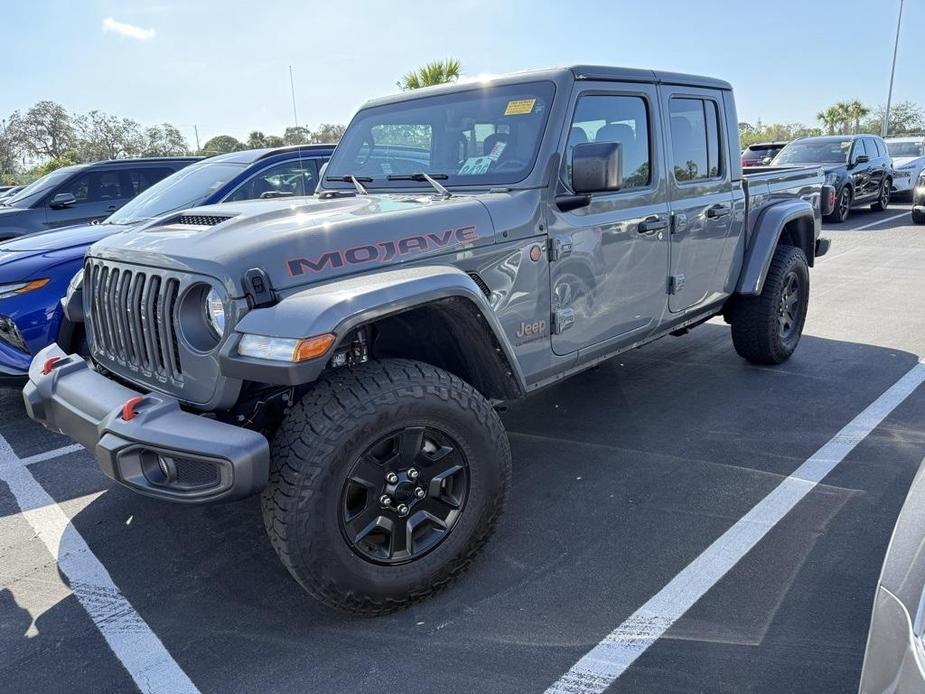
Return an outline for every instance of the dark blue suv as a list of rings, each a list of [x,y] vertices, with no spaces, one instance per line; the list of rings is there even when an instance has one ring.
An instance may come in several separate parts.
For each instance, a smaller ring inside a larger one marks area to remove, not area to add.
[[[322,164],[330,158],[334,145],[304,145],[285,148],[252,150],[216,156],[194,163],[153,185],[100,224],[77,226],[35,234],[0,243],[0,383],[17,384],[25,377],[33,354],[54,341],[66,349],[82,350],[82,328],[71,324],[64,316],[60,303],[70,281],[81,267],[86,249],[95,242],[114,233],[128,231],[152,219],[180,209],[223,202],[314,194]]]
[[[113,160],[63,167],[42,177],[15,194],[0,201],[0,240],[55,228],[104,220],[146,189],[199,159],[198,157],[166,157]]]

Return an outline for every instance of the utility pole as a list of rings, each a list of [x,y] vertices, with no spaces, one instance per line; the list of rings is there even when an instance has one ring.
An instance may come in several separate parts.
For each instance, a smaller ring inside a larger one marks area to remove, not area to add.
[[[886,106],[881,127],[881,137],[885,138],[888,134],[889,116],[894,78],[896,61],[901,24],[904,0],[900,0],[900,7],[895,40],[888,94]]]
[[[291,65],[289,65],[289,71],[291,91],[292,101],[294,120],[294,124],[297,129],[298,127],[298,119],[296,107],[296,103],[294,87],[293,74]]]
[[[198,132],[198,126],[194,124],[194,133],[196,144],[196,154],[198,155],[201,151]]]

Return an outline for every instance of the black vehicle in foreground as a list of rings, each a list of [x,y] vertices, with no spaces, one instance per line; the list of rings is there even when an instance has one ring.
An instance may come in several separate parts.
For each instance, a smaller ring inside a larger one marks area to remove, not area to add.
[[[826,216],[826,220],[832,222],[845,222],[851,208],[867,204],[875,211],[885,210],[889,203],[893,175],[892,162],[885,143],[880,137],[869,135],[839,135],[802,138],[794,141],[782,150],[772,162],[772,166],[794,166],[819,165],[825,170],[826,184],[835,188],[836,203],[831,213]]]
[[[920,175],[914,188],[913,195],[912,221],[916,224],[925,224],[925,170]]]
[[[63,167],[40,178],[13,195],[0,200],[0,240],[7,239],[54,228],[81,224],[105,219],[145,189],[199,159],[198,157],[170,157],[166,158],[144,158],[113,160]]]
[[[774,158],[787,144],[787,142],[766,142],[750,144],[743,152],[741,158],[741,163],[742,167],[761,166],[768,165]]]

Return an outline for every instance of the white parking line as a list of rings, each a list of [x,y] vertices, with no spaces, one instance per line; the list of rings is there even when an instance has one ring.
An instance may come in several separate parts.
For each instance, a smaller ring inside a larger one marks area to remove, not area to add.
[[[20,460],[4,438],[0,435],[0,481],[7,484],[25,518],[42,541],[68,579],[71,589],[124,667],[142,692],[161,693],[195,693],[199,691],[151,629],[117,588],[107,570],[96,557],[60,507],[35,479],[26,465],[60,455],[74,448],[70,446]]]
[[[801,500],[925,380],[925,363],[920,362],[848,424],[675,577],[660,591],[608,635],[547,690],[547,694],[599,694],[618,678],[716,583],[730,570]]]
[[[886,218],[875,221],[855,228],[845,229],[845,231],[859,231],[881,224],[893,221],[900,218],[910,215],[910,211],[908,211]]]

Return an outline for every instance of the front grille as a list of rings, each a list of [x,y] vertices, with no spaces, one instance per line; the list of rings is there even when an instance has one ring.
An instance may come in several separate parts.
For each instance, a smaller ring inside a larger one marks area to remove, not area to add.
[[[216,485],[220,482],[220,471],[214,463],[196,459],[175,457],[173,460],[176,472],[176,483],[180,486],[187,488],[208,487]]]
[[[178,381],[182,380],[179,344],[177,337],[176,313],[180,284],[176,278],[163,277],[155,272],[113,266],[90,259],[86,264],[84,277],[85,305],[89,307],[88,314],[95,350],[134,371]]]

